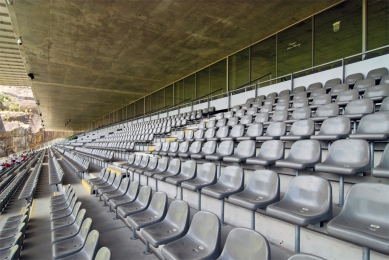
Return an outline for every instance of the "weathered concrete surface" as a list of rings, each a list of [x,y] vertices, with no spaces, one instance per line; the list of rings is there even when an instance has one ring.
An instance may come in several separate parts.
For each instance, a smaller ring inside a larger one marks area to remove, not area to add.
[[[256,0],[216,0],[210,1],[162,0],[133,0],[92,1],[72,0],[65,1],[41,0],[15,1],[9,8],[10,17],[16,34],[22,36],[24,43],[20,48],[22,56],[28,60],[25,66],[28,73],[34,73],[33,88],[34,95],[39,101],[47,130],[64,130],[74,129],[81,124],[86,123],[115,110],[220,59],[340,1],[338,0],[323,0],[319,1],[305,0]],[[72,121],[65,129],[65,120],[70,117]]]

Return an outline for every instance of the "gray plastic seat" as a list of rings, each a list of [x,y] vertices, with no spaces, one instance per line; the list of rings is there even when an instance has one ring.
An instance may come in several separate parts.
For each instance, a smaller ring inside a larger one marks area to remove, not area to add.
[[[0,242],[0,255],[2,251],[7,250],[17,245],[20,247],[23,245],[24,239],[24,235],[22,232],[18,232],[16,236],[6,239],[2,239]],[[0,259],[4,259],[5,258],[1,258],[0,256]]]
[[[295,142],[294,142],[287,157],[282,160],[278,160],[275,165],[277,167],[283,167],[290,168],[298,170],[302,170],[309,167],[313,167],[321,161],[321,145],[319,141],[315,140],[300,140]],[[297,174],[298,176],[298,171]]]
[[[332,100],[331,95],[327,94],[322,94],[324,95],[317,96],[314,98],[312,102],[309,106],[311,109],[316,108],[322,105],[329,104],[330,104]]]
[[[349,118],[345,116],[341,116],[325,119],[322,124],[319,132],[315,135],[311,135],[309,139],[324,141],[335,141],[342,138],[347,138],[351,131],[351,123]]]
[[[372,78],[378,82],[379,82],[382,77],[386,75],[388,75],[388,69],[384,67],[375,69],[369,71],[366,77],[367,78]]]
[[[191,190],[196,191],[210,185],[213,185],[216,181],[216,165],[213,163],[205,163],[199,166],[198,166],[196,178],[182,182],[181,187]]]
[[[273,108],[272,104],[268,104],[270,105],[264,105],[260,107],[260,112],[262,113],[266,112],[270,112],[274,109]]]
[[[140,212],[146,209],[150,203],[152,192],[151,188],[148,186],[143,186],[140,190],[138,195],[136,199],[134,201],[127,203],[121,205],[116,208],[116,212],[119,217],[124,220],[127,216]]]
[[[288,258],[287,260],[325,260],[325,259],[314,255],[301,253],[300,254],[296,254]]]
[[[133,235],[132,239],[136,239],[136,230],[140,230],[142,228],[152,225],[161,221],[165,218],[168,206],[168,198],[165,192],[156,192],[152,197],[151,201],[149,205],[145,210],[138,213],[127,216],[125,222],[127,226],[132,227]]]
[[[374,86],[367,89],[366,90],[363,95],[363,99],[370,99],[376,102],[382,101],[383,99],[389,96],[389,85],[376,85],[378,86]]]
[[[389,84],[389,75],[386,75],[382,77],[379,84],[382,85]]]
[[[217,149],[216,153],[210,155],[206,155],[205,158],[207,160],[221,160],[226,156],[232,155],[234,151],[234,148],[233,141],[229,140],[230,141],[222,141]]]
[[[164,180],[168,177],[171,177],[179,174],[181,167],[181,163],[180,159],[172,159],[171,161],[170,159],[169,165],[166,171],[161,173],[158,173],[153,176],[156,180]]]
[[[230,118],[229,117],[227,124],[227,126],[231,127],[237,125],[239,122],[239,118],[235,116]]]
[[[330,95],[334,97],[341,93],[341,92],[349,90],[349,85],[345,83],[343,84],[339,84],[331,87],[330,94]]]
[[[228,136],[230,129],[228,126],[221,126],[223,127],[219,127],[216,133],[215,137],[211,138],[208,138],[207,141],[219,141],[221,138],[226,137]]]
[[[252,108],[248,108],[246,112],[246,115],[253,115],[257,113],[258,113],[258,108],[256,107],[250,107]]]
[[[59,219],[64,218],[72,214],[74,208],[77,201],[77,196],[73,197],[73,198],[69,207],[63,210],[50,213],[51,217],[51,221]]]
[[[256,101],[251,104],[252,106],[252,108],[257,108],[257,109],[261,107],[262,105],[262,101]]]
[[[63,197],[62,201],[61,199],[52,201],[51,202],[50,208],[51,207],[55,210],[53,211],[58,211],[57,207],[58,208],[65,205],[65,204],[69,205],[72,199],[75,195],[75,192],[72,190],[67,197]]]
[[[372,169],[371,168],[371,173],[374,177],[385,178],[389,178],[389,144],[387,144],[381,158],[381,160],[377,166]]]
[[[280,138],[280,136],[281,136],[285,135],[286,131],[286,126],[285,122],[277,122],[270,124],[267,128],[267,129],[266,133],[262,136],[256,137],[256,141],[276,140]]]
[[[357,81],[354,86],[353,89],[357,90],[360,93],[362,93],[367,89],[371,87],[375,86],[375,80],[372,78],[367,78],[369,79],[365,79]]]
[[[240,109],[236,111],[235,112],[235,116],[237,117],[241,117],[245,115],[245,109],[241,108],[243,109]]]
[[[158,161],[158,157],[154,156],[156,157],[149,157],[148,163],[146,167],[142,168],[139,168],[134,171],[139,174],[143,174],[146,171],[151,171],[155,169],[157,165]]]
[[[245,125],[234,125],[231,130],[228,136],[220,138],[221,141],[231,140],[235,140],[239,137],[243,136],[245,127],[243,126]]]
[[[173,260],[184,259],[188,260],[201,259],[209,259],[207,260],[216,259],[220,253],[220,235],[221,229],[219,220],[217,216],[210,212],[200,211],[195,214],[192,221],[188,232],[185,236],[166,245],[161,250],[162,256],[168,260]]]
[[[206,155],[214,154],[216,151],[216,141],[208,141],[202,146],[201,151],[201,152],[194,154],[192,154],[190,155],[192,159],[200,159],[205,158]]]
[[[376,183],[360,183],[352,186],[349,191],[344,205],[339,215],[330,221],[327,225],[327,231],[330,236],[364,247],[366,251],[373,250],[383,254],[389,255],[389,201],[384,194],[389,194],[389,185]]]
[[[56,243],[52,245],[52,253],[53,259],[57,259],[67,257],[76,253],[83,249],[87,236],[88,235],[91,228],[92,222],[92,218],[88,218],[83,221],[83,222],[79,232],[76,236]]]
[[[106,174],[104,176],[101,180],[96,180],[95,182],[91,182],[95,179],[89,180],[89,182],[92,186],[101,184],[106,183],[108,179],[109,179],[111,175],[111,171],[109,170],[107,170]]]
[[[328,89],[340,84],[341,84],[341,79],[339,78],[335,78],[333,79],[327,80],[324,86],[325,89]]]
[[[280,110],[278,111],[274,111],[273,115],[272,113],[272,118],[268,121],[267,122],[263,122],[264,125],[273,123],[274,122],[281,122],[286,120],[288,116],[288,111],[286,110]]]
[[[112,172],[110,175],[109,179],[105,183],[101,184],[97,184],[93,185],[93,190],[97,191],[96,190],[98,189],[111,186],[114,182],[116,177],[117,176],[115,172]],[[97,192],[96,195],[97,197]]]
[[[359,123],[358,127],[355,133],[349,135],[350,139],[363,139],[371,141],[381,140],[385,140],[389,138],[389,113],[376,113],[372,114],[363,116]]]
[[[254,123],[263,123],[268,121],[269,119],[269,113],[267,112],[262,112],[255,114],[256,118],[255,116]]]
[[[326,220],[331,219],[332,215],[332,190],[330,182],[328,180],[314,176],[297,176],[291,180],[283,199],[271,205],[267,206],[266,213],[271,216],[289,223],[294,224],[296,229],[295,252],[300,252],[300,227],[305,227],[311,224],[321,223]]]
[[[339,115],[339,105],[335,103],[329,103],[331,104],[322,105],[318,107],[315,114],[311,119],[315,122],[321,122],[325,120],[330,117],[335,117]]]
[[[190,161],[187,161],[182,164],[180,173],[177,175],[169,177],[166,178],[165,181],[172,184],[177,185],[181,184],[184,181],[190,180],[196,177],[197,164],[196,161],[192,160],[188,160]]]
[[[247,164],[252,164],[266,166],[273,164],[277,161],[284,158],[284,144],[282,141],[278,140],[270,140],[262,143],[261,147],[258,152],[257,156],[252,158],[248,158],[246,161]]]
[[[305,91],[301,91],[303,92],[300,92],[294,95],[293,98],[292,102],[294,102],[300,99],[308,98],[307,97],[307,92]]]
[[[220,113],[216,114],[215,118],[216,120],[220,120],[220,119],[224,118],[224,113]]]
[[[293,123],[299,120],[307,119],[311,117],[311,108],[309,107],[303,107],[299,108],[296,108],[293,112],[290,119],[286,120],[283,121],[287,124]]]
[[[74,208],[74,209],[70,215],[64,218],[59,219],[52,221],[51,222],[51,231],[53,231],[70,225],[73,224],[79,214],[84,214],[85,209],[80,210],[81,202],[77,202]]]
[[[178,153],[178,156],[182,158],[187,158],[191,156],[192,154],[196,154],[200,152],[201,151],[202,143],[201,141],[194,141],[190,146],[188,152],[184,153]]]
[[[69,184],[64,187],[65,189],[65,193],[56,195],[57,196],[52,196],[50,199],[50,204],[54,203],[54,204],[58,202],[59,203],[61,203],[67,201],[68,199],[69,194],[73,191],[73,187]],[[90,180],[93,180],[98,179],[102,179],[104,176],[107,170],[106,169],[102,169],[97,178],[93,179]],[[61,201],[63,202],[60,202]]]
[[[102,195],[107,192],[110,192],[118,190],[123,179],[121,175],[120,175],[116,177],[115,180],[112,185],[108,187],[102,188],[97,189],[96,191],[98,195],[100,200],[101,200]],[[145,156],[143,157],[147,157],[149,156]]]
[[[256,97],[254,101],[255,102],[262,102],[266,99],[265,95],[260,95]]]
[[[219,260],[242,259],[256,259],[271,260],[270,247],[268,242],[266,238],[258,232],[245,228],[234,228],[228,235],[222,252],[218,259]]]
[[[75,236],[77,235],[85,218],[85,216],[86,210],[81,210],[77,216],[76,220],[71,225],[57,229],[51,232],[51,240],[52,244]]]
[[[188,130],[186,131],[185,132],[184,139],[180,140],[180,141],[193,139],[194,137],[194,131],[192,130]]]
[[[133,164],[131,166],[123,167],[124,168],[130,171],[132,171],[140,165],[143,159],[143,157],[147,157],[140,154],[138,156],[137,154]],[[163,143],[162,146],[161,150],[157,153],[159,154],[166,149],[168,149],[170,145],[170,143]],[[169,145],[166,145],[167,144]]]
[[[163,143],[159,142],[154,146],[154,150],[152,151],[152,155],[153,154],[157,155],[162,148],[162,144]]]
[[[241,117],[239,124],[243,125],[247,125],[252,123],[253,119],[252,115],[245,115]]]
[[[292,96],[294,96],[299,93],[303,92],[307,91],[306,90],[305,86],[301,86],[293,88],[292,92],[289,94]]]
[[[189,226],[189,207],[187,203],[183,201],[176,200],[171,203],[168,210],[165,218],[160,222],[156,224],[146,227],[141,230],[141,234],[146,240],[146,253],[148,253],[148,247],[147,243],[150,243],[153,247],[157,247],[161,245],[167,244],[178,239],[182,237],[187,233]]]
[[[318,96],[325,94],[326,94],[326,89],[324,88],[320,88],[313,90],[310,95],[309,98],[311,100]]]
[[[247,158],[249,158],[255,156],[256,148],[255,141],[253,140],[246,140],[238,143],[238,145],[235,149],[234,155],[226,156],[222,160],[228,162],[233,162],[238,163],[245,162]]]
[[[292,107],[293,108],[289,108],[288,111],[292,111],[298,108],[300,108],[308,106],[309,102],[308,98],[304,98],[304,97],[302,98],[294,99]]]
[[[0,252],[0,259],[9,260],[18,260],[20,255],[20,247],[17,245],[12,246],[14,247],[1,251]]]
[[[146,176],[151,177],[155,174],[163,172],[165,172],[168,166],[168,159],[167,157],[163,157],[159,159],[158,158],[158,163],[156,168],[153,170],[149,171],[145,171],[143,174]]]
[[[182,141],[179,145],[179,147],[178,151],[173,153],[174,152],[170,152],[169,151],[168,156],[170,156],[174,157],[179,155],[177,154],[184,153],[188,152],[189,148],[189,142],[187,141],[183,142]]]
[[[124,178],[124,179],[121,183],[118,189],[114,191],[104,193],[102,196],[104,203],[104,205],[111,199],[119,197],[125,195],[130,185],[130,178]]]
[[[216,124],[216,120],[210,120],[206,122],[206,127],[209,128],[214,128]]]
[[[205,132],[203,137],[201,138],[196,138],[195,141],[199,141],[203,142],[208,140],[206,139],[213,138],[215,136],[216,130],[215,128],[208,128]]]
[[[19,232],[20,232],[23,234],[25,234],[26,227],[26,223],[22,222],[24,223],[20,223],[18,227],[12,229],[8,229],[3,231],[0,231],[0,241],[2,241],[10,239],[18,236]]]
[[[64,258],[61,258],[61,260],[72,260],[77,259],[90,260],[94,260],[97,252],[97,250],[99,239],[99,232],[96,230],[92,230],[88,235],[86,239],[86,241],[82,250],[76,253]]]
[[[204,131],[203,129],[199,129],[195,131],[193,137],[193,139],[186,139],[186,141],[192,142],[196,140],[197,139],[202,139],[204,136]]]
[[[389,97],[386,97],[382,102],[380,106],[380,108],[378,112],[389,112]]]
[[[313,136],[315,129],[314,123],[311,119],[307,119],[305,120],[300,120],[293,123],[288,135],[280,137],[280,140],[287,141],[295,141],[305,139],[309,139],[312,134]]]
[[[111,252],[110,251],[107,247],[103,247],[99,249],[94,260],[110,260],[111,256]]]
[[[254,123],[256,124],[251,124],[247,129],[245,134],[243,136],[239,137],[236,138],[237,141],[250,140],[255,140],[256,138],[257,137],[262,135],[263,131],[263,125],[260,123]]]
[[[228,119],[233,117],[234,115],[234,111],[229,111],[225,113],[224,114],[224,118],[227,118]]]
[[[362,80],[363,80],[363,74],[361,73],[354,73],[356,74],[351,74],[346,77],[344,82],[348,84],[349,86],[353,86],[357,81]]]
[[[264,208],[273,203],[279,201],[280,197],[280,182],[278,174],[274,171],[268,170],[257,170],[252,173],[246,187],[242,192],[231,195],[228,199],[228,202],[253,211],[252,214],[252,229],[255,229],[255,212],[257,209]]]
[[[113,208],[115,212],[115,219],[117,219],[117,207],[125,204],[133,202],[137,197],[139,189],[139,182],[137,181],[132,181],[125,195],[117,198],[110,199],[109,202],[109,213]]]
[[[359,94],[357,90],[355,89],[350,89],[352,90],[347,90],[342,92],[338,94],[335,101],[338,105],[342,106],[346,105],[350,102],[358,99],[359,98]]]
[[[275,111],[279,111],[286,110],[289,108],[289,103],[288,101],[284,101],[280,100],[282,101],[281,103],[277,103],[274,109]]]
[[[343,115],[348,117],[352,120],[360,119],[361,118],[365,115],[373,113],[374,109],[374,103],[372,100],[368,99],[360,99],[358,100],[352,101],[348,103],[346,107]]]

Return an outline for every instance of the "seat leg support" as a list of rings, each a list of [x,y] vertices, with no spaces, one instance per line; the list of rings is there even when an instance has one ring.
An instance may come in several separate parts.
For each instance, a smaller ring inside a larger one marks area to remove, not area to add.
[[[111,212],[111,204],[108,204],[109,209],[108,210],[107,212]]]
[[[201,211],[201,191],[199,188],[198,193],[198,211]]]
[[[134,171],[132,171],[132,181],[134,181]]]
[[[158,180],[156,178],[155,182],[156,192],[158,192]]]
[[[115,217],[112,219],[117,220],[118,219],[117,210],[116,208],[115,211]]]
[[[300,253],[300,226],[296,225],[295,226],[295,253]]]
[[[144,255],[148,255],[152,254],[152,253],[149,248],[149,243],[146,239],[146,248],[143,252]]]
[[[133,226],[133,234],[131,238],[129,239],[133,240],[137,240],[138,238],[136,236],[136,230]]]
[[[227,225],[224,223],[224,212],[225,200],[226,199],[222,198],[221,203],[221,225],[223,226]]]
[[[299,176],[299,170],[296,170],[296,174],[295,172],[296,176]]]
[[[254,230],[255,230],[255,212],[253,209],[251,212],[251,229]]]
[[[362,255],[363,253],[362,258],[364,260],[370,260],[370,249],[364,246],[362,248]]]
[[[221,161],[218,161],[217,172],[217,178],[219,179],[220,178],[221,170]]]
[[[149,177],[147,175],[146,186],[150,185],[149,184]]]
[[[371,141],[369,144],[370,150],[370,154],[371,168],[374,168],[374,141]]]
[[[339,184],[339,206],[342,207],[344,203],[344,175],[340,175]]]
[[[183,189],[184,188],[180,187],[180,199],[183,200]]]

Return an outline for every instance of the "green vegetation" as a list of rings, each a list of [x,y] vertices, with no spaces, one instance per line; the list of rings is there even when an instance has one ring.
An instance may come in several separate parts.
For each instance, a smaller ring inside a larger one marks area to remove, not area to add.
[[[9,110],[11,111],[18,112],[20,111],[20,107],[18,103],[13,103],[13,104],[9,106]]]

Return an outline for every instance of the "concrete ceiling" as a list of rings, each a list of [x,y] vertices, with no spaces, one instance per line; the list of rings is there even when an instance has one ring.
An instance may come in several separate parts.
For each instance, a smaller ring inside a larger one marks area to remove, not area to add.
[[[224,57],[340,1],[338,0],[323,0],[319,1],[305,0],[239,0],[198,1],[192,0],[113,0],[109,1],[97,0],[84,1],[80,0],[13,0],[13,5],[8,6],[11,21],[14,28],[16,38],[11,40],[17,48],[16,39],[21,35],[24,43],[20,47],[21,57],[27,59],[25,66],[27,73],[33,73],[36,78],[32,81],[34,96],[40,103],[40,109],[47,130],[72,130],[136,100]],[[65,128],[65,121],[71,117],[71,122]]]

